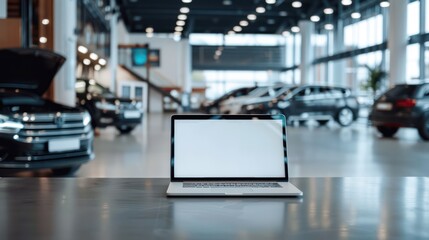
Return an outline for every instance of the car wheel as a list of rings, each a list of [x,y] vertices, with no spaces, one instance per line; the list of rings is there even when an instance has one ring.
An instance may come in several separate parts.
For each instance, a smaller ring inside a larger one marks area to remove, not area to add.
[[[67,167],[63,168],[59,168],[51,169],[53,176],[65,176],[72,175],[80,169],[81,165],[79,165],[75,166]]]
[[[318,122],[320,126],[324,126],[330,121],[328,120],[317,120],[317,122]]]
[[[426,115],[422,120],[418,129],[418,132],[421,138],[426,141],[429,141],[429,114],[426,114]]]
[[[391,127],[381,126],[377,126],[377,130],[381,133],[383,137],[389,138],[394,136],[398,130],[400,128],[396,127]]]
[[[134,128],[135,127],[123,125],[122,126],[118,126],[116,127],[121,134],[127,134],[131,132]]]
[[[354,120],[354,115],[353,111],[349,108],[347,107],[343,107],[345,108],[341,108],[338,112],[335,119],[341,126],[347,126],[351,125]]]

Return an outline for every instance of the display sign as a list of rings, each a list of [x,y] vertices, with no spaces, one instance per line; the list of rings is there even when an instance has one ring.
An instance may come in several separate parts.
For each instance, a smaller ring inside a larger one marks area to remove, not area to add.
[[[132,62],[133,66],[145,66],[148,60],[149,60],[150,66],[153,67],[159,67],[160,65],[160,50],[158,49],[137,48],[136,48],[132,48]]]

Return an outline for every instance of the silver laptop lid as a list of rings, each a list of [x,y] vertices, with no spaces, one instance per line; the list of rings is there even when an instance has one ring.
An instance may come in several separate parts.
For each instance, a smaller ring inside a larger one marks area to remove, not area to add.
[[[286,136],[286,123],[284,115],[174,115],[171,119],[171,181],[204,181],[211,180],[234,181],[253,180],[276,181],[288,181],[287,141]]]

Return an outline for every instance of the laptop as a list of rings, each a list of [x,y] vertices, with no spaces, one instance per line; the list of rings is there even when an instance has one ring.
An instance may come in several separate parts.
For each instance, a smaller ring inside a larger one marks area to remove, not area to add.
[[[284,115],[173,115],[171,119],[171,180],[167,192],[167,196],[303,196],[302,192],[289,182],[286,131],[286,121]]]

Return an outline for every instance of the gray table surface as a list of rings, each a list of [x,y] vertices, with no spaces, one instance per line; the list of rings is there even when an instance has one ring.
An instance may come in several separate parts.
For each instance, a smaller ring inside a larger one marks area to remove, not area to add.
[[[165,193],[169,179],[102,179],[80,178],[0,178],[0,239],[168,239],[408,239],[429,239],[429,178],[410,178],[296,178],[291,181],[304,192],[304,198],[166,198]]]

